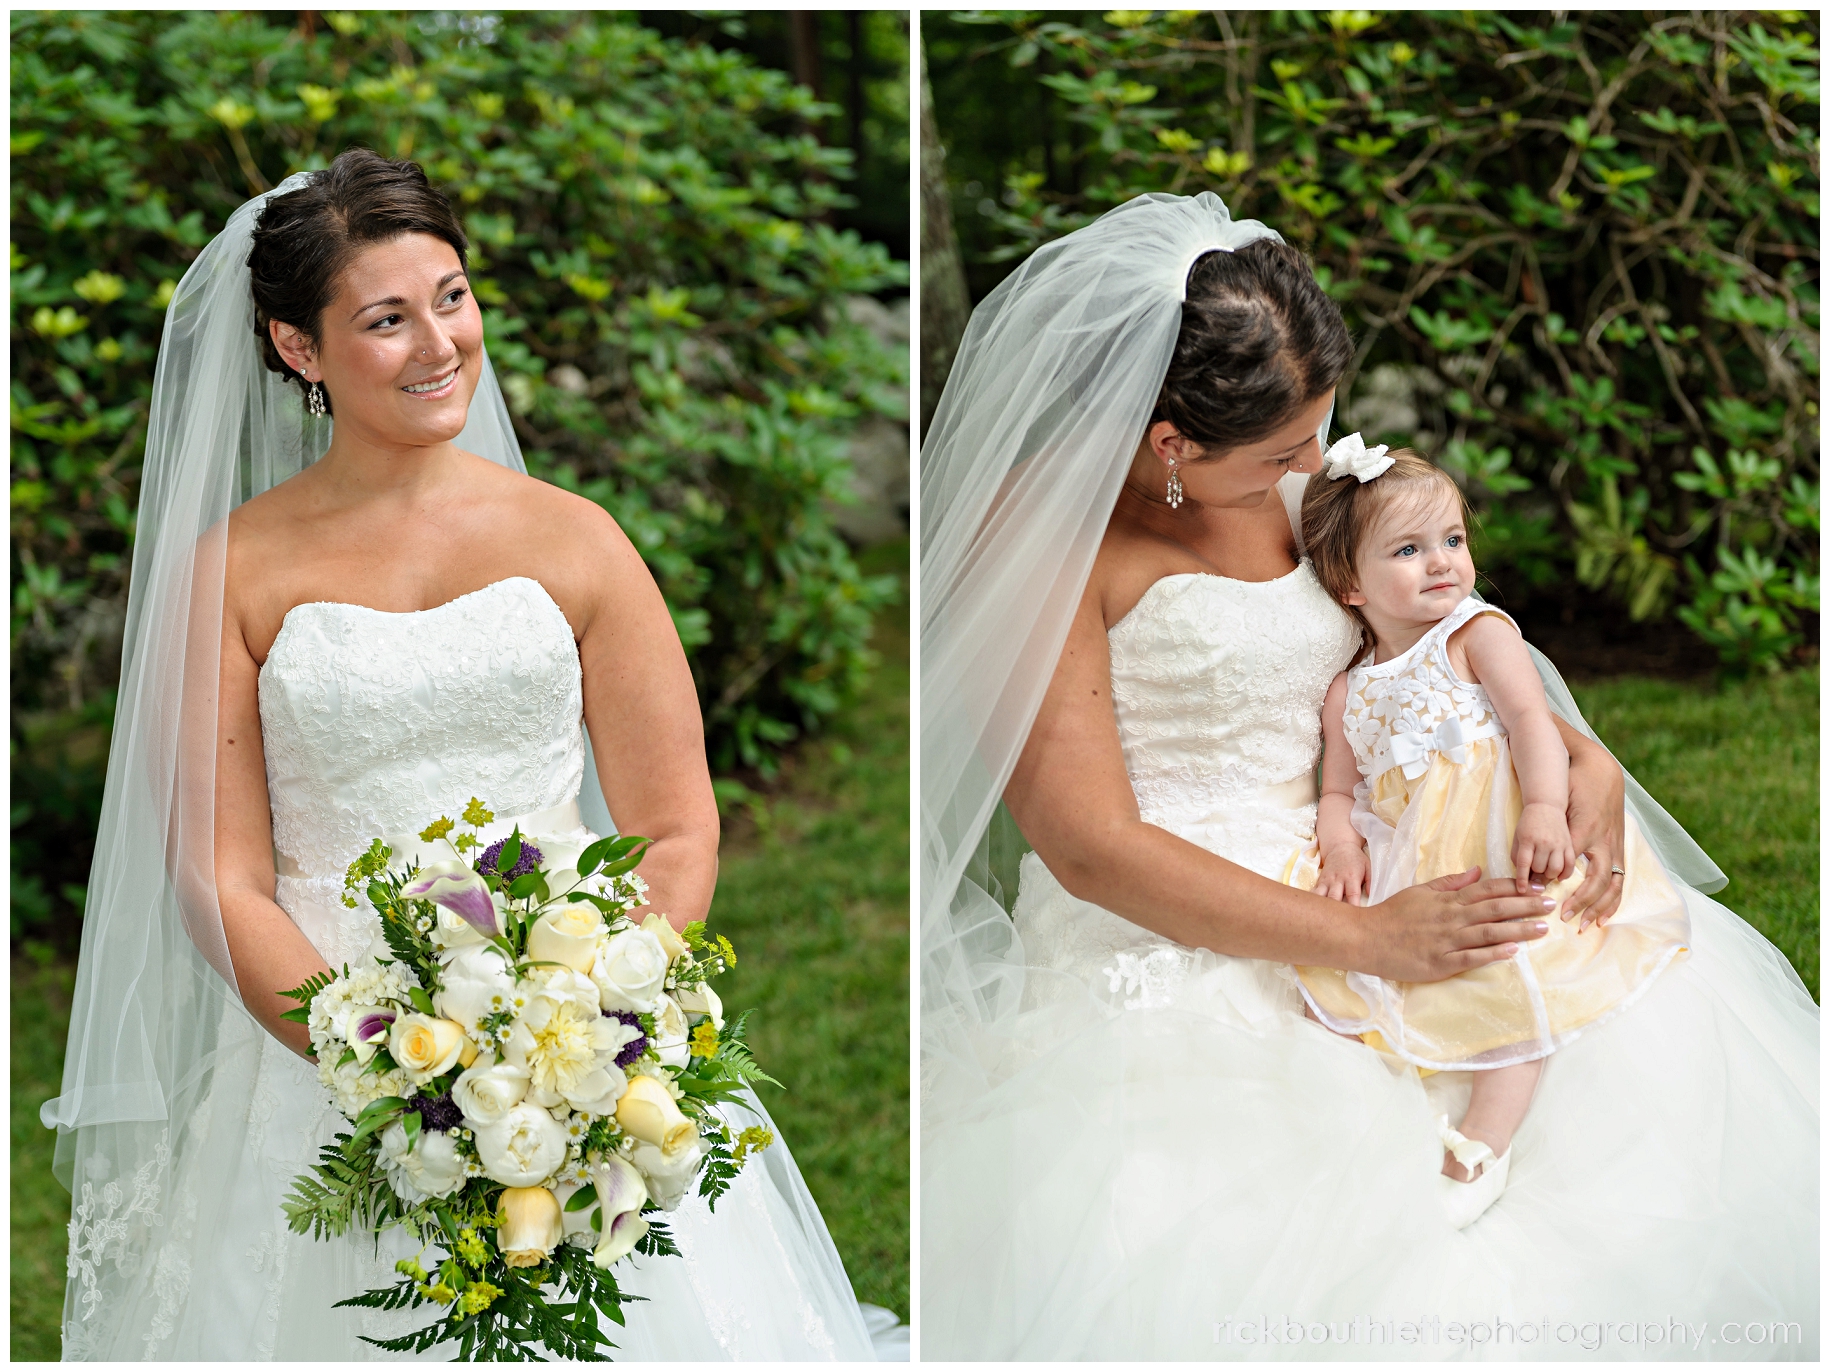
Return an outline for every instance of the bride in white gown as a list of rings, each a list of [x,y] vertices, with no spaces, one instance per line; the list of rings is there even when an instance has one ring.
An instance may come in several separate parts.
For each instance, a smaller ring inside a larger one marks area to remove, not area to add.
[[[606,797],[627,829],[657,839],[644,866],[653,905],[679,924],[705,916],[715,879],[717,830],[691,679],[659,593],[628,542],[596,507],[526,478],[482,344],[481,320],[463,277],[463,231],[416,167],[355,152],[240,209],[175,294],[155,390],[121,701],[62,1096],[44,1107],[73,1196],[65,1358],[346,1361],[382,1355],[368,1342],[427,1324],[430,1313],[334,1310],[335,1301],[396,1282],[393,1262],[418,1250],[401,1232],[320,1242],[288,1232],[280,1200],[341,1126],[279,991],[367,949],[378,927],[372,909],[342,905],[343,871],[372,838],[410,833],[478,796],[500,816],[493,830],[577,837],[610,827]],[[616,1268],[628,1325],[608,1330],[618,1359],[872,1359],[871,1332],[785,1142],[760,1153],[712,1212],[693,1194],[667,1218],[684,1257],[636,1258]]]
[[[1694,946],[1641,1002],[1550,1060],[1497,1206],[1459,1233],[1439,1207],[1437,1118],[1460,1119],[1467,1074],[1421,1076],[1307,1020],[1287,968],[1294,960],[1427,981],[1509,953],[1542,915],[1509,881],[1418,888],[1358,910],[1275,884],[1313,831],[1320,706],[1331,678],[1356,654],[1357,633],[1302,560],[1293,514],[1348,351],[1304,266],[1259,225],[1233,222],[1216,198],[1143,197],[1038,252],[976,312],[923,453],[923,1355],[944,1358],[1817,1357],[1817,1009],[1777,950],[1698,888],[1717,889],[1722,876],[1636,786],[1625,801],[1684,887]],[[1595,866],[1577,902],[1606,913],[1618,897],[1620,777],[1546,666],[1572,759],[1572,830]],[[992,900],[1013,869],[1000,796],[1029,842],[1012,920]],[[1229,443],[1212,418],[1231,404],[1260,421]]]

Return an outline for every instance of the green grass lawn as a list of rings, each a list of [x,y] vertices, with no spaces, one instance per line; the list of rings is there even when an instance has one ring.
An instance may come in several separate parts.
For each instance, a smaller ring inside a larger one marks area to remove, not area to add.
[[[1714,689],[1691,684],[1632,678],[1571,686],[1587,719],[1621,762],[1701,845],[1731,880],[1715,897],[1749,921],[1787,956],[1815,997],[1819,995],[1819,672],[1815,669]]]
[[[729,817],[712,922],[735,942],[741,962],[718,986],[727,1006],[757,1006],[750,1040],[760,1060],[789,1090],[761,1090],[824,1215],[859,1298],[909,1316],[909,640],[906,603],[887,612],[872,643],[884,659],[866,696],[796,754],[770,794],[738,804]],[[14,1360],[57,1360],[69,1198],[50,1174],[54,1135],[38,1124],[38,1106],[59,1089],[73,967],[15,955],[12,964],[11,1113],[11,1353]],[[873,550],[864,560],[873,573],[906,569],[907,544]]]

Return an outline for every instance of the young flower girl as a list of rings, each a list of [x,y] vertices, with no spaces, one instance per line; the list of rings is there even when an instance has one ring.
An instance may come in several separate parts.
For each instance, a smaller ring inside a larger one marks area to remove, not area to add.
[[[1366,447],[1357,433],[1329,448],[1325,473],[1309,482],[1302,508],[1303,539],[1321,584],[1362,624],[1369,650],[1331,685],[1323,711],[1325,747],[1315,855],[1293,863],[1289,880],[1348,903],[1374,903],[1405,887],[1474,868],[1544,886],[1562,914],[1542,939],[1522,943],[1514,957],[1439,982],[1403,984],[1317,966],[1296,969],[1313,1018],[1420,1069],[1473,1072],[1470,1104],[1458,1130],[1442,1119],[1444,1204],[1457,1228],[1472,1223],[1505,1189],[1512,1139],[1527,1112],[1547,1055],[1636,1000],[1688,943],[1688,918],[1680,897],[1629,816],[1622,904],[1611,920],[1571,922],[1560,906],[1582,881],[1587,858],[1575,852],[1567,824],[1568,758],[1523,639],[1512,619],[1475,597],[1462,493],[1449,476],[1413,451]]]

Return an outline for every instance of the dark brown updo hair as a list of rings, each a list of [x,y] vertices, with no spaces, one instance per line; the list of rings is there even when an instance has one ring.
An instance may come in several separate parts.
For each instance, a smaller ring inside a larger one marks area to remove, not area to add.
[[[1170,421],[1181,435],[1209,449],[1229,450],[1265,438],[1290,422],[1295,413],[1335,387],[1352,359],[1351,341],[1338,306],[1320,287],[1301,251],[1287,243],[1263,237],[1233,251],[1216,250],[1200,257],[1190,270],[1178,339],[1150,422]]]
[[[1358,588],[1357,553],[1379,515],[1395,503],[1421,501],[1434,492],[1452,493],[1465,526],[1473,521],[1463,490],[1448,473],[1412,449],[1396,448],[1388,450],[1394,465],[1365,483],[1350,475],[1331,480],[1323,470],[1307,481],[1301,508],[1301,524],[1304,549],[1323,588],[1359,623],[1368,649],[1374,644],[1374,633],[1360,607],[1345,604],[1345,596]]]
[[[342,272],[365,246],[416,233],[437,237],[452,245],[461,266],[467,267],[467,238],[456,214],[415,162],[388,160],[365,148],[352,148],[339,155],[327,168],[311,174],[307,187],[267,200],[254,226],[249,264],[255,308],[255,329],[264,366],[308,391],[304,377],[286,363],[271,339],[269,325],[275,319],[297,328],[315,348],[320,341],[320,318],[336,293]]]

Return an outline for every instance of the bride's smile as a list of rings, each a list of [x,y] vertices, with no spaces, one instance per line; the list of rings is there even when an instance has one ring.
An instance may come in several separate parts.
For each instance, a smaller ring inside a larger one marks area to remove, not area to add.
[[[338,278],[335,294],[324,304],[314,340],[305,330],[276,320],[271,326],[274,345],[285,360],[309,382],[324,386],[341,441],[393,451],[449,441],[462,431],[477,384],[483,337],[482,318],[462,264],[450,244],[427,233],[407,233],[363,247]]]

